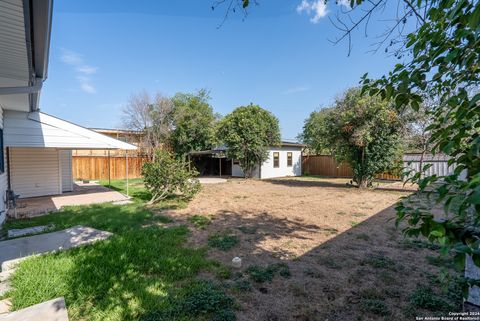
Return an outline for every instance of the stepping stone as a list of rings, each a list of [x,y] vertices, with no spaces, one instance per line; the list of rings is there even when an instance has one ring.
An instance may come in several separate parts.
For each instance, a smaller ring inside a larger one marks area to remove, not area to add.
[[[8,230],[7,234],[8,238],[12,238],[29,235],[32,234],[37,234],[50,230],[54,228],[54,226],[50,225],[41,225],[43,226],[38,226],[21,229],[14,229]]]
[[[8,270],[1,272],[0,273],[0,282],[3,282],[9,280],[11,276],[15,270],[16,269],[8,269]]]
[[[131,204],[134,202],[130,200],[120,200],[122,201],[116,201],[111,203],[114,205],[122,205]]]
[[[9,281],[4,281],[0,283],[0,296],[2,296],[6,294],[7,292],[11,290],[11,286]]]
[[[18,238],[0,242],[0,262],[2,272],[14,268],[17,263],[23,259],[29,256],[55,251],[68,249],[87,244],[100,240],[104,240],[111,236],[113,233],[94,229],[89,227],[75,226],[74,227],[60,231],[25,237]]]
[[[13,312],[9,313],[5,315],[0,315],[0,321],[32,321],[36,320],[49,321],[69,321],[69,320],[65,303],[63,296],[59,298],[48,301],[35,305]]]
[[[11,308],[11,301],[8,299],[3,299],[5,300],[0,300],[0,317],[5,315],[10,312]]]

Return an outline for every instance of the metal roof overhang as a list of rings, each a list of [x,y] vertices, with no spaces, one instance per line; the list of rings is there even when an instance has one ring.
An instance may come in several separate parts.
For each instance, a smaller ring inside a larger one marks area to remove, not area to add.
[[[4,146],[9,147],[25,147],[71,149],[108,149],[137,150],[136,146],[104,135],[75,124],[69,122],[38,111],[29,113],[27,112],[11,111],[7,110],[4,114]]]
[[[38,111],[40,91],[43,83],[47,76],[52,16],[53,0],[0,0],[0,106],[4,109],[26,111]]]

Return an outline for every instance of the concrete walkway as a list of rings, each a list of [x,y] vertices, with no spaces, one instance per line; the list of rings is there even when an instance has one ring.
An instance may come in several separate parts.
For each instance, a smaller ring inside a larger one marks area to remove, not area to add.
[[[199,182],[202,184],[211,184],[226,183],[227,181],[227,179],[218,177],[199,177]]]
[[[65,302],[63,297],[59,298],[48,301],[35,305],[4,315],[0,315],[0,321],[28,321],[32,320],[53,321],[69,321]]]
[[[63,250],[82,245],[91,243],[98,240],[103,240],[111,236],[113,233],[94,229],[89,227],[75,226],[74,227],[60,231],[26,237],[19,238],[0,242],[0,260],[1,270],[5,271],[11,268],[21,259],[31,255],[39,254],[59,250]]]

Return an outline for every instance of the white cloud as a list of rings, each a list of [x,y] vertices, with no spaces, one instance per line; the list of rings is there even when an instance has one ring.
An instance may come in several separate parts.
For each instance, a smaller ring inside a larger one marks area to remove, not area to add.
[[[98,68],[85,63],[81,55],[73,51],[63,48],[62,49],[62,54],[60,58],[62,62],[73,67],[77,75],[76,78],[79,81],[80,89],[87,93],[91,94],[96,93],[96,89],[92,82],[91,76],[97,72]]]
[[[337,0],[337,4],[345,7],[348,9],[351,9],[350,2],[350,0]]]
[[[312,16],[310,20],[313,23],[317,23],[321,20],[320,19],[326,16],[328,12],[327,7],[327,3],[326,5],[325,0],[316,0],[310,1],[306,0],[302,0],[302,2],[298,5],[296,9],[298,13],[302,13],[305,12],[309,15]]]

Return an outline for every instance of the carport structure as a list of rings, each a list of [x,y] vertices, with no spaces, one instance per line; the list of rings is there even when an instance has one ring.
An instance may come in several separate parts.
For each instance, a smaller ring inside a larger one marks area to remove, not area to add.
[[[72,149],[107,149],[134,150],[136,146],[120,141],[74,124],[38,111],[32,112],[8,111],[4,111],[4,143],[6,150],[8,190],[20,198],[18,202],[9,203],[9,211],[11,215],[25,217],[57,210],[64,206],[73,205],[82,205],[105,202],[126,201],[128,198],[118,192],[109,190],[100,186],[80,186],[73,183],[72,162]],[[128,170],[126,174],[128,186]]]
[[[232,160],[226,157],[226,147],[219,147],[211,150],[195,151],[189,153],[189,163],[194,166],[201,176],[231,176],[232,172]]]

